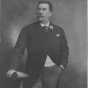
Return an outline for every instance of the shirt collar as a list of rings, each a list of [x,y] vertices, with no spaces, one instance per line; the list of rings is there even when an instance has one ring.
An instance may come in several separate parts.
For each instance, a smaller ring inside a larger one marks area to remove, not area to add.
[[[41,28],[42,27],[47,26],[45,27],[49,27],[50,23],[49,21],[47,24],[40,23]]]

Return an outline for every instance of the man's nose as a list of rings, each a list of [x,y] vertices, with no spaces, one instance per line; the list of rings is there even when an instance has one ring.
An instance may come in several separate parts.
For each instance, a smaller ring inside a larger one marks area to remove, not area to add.
[[[41,13],[39,14],[43,13],[43,10],[38,11]]]

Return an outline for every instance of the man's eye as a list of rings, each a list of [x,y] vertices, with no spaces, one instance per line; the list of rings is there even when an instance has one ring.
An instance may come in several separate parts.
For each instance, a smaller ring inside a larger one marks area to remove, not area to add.
[[[43,8],[44,12],[46,9],[47,8]]]
[[[47,9],[45,8],[38,8],[39,11],[42,11],[40,10],[44,11]]]

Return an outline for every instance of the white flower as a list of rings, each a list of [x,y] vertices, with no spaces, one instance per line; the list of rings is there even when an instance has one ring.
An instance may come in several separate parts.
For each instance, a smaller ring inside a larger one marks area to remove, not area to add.
[[[53,33],[53,26],[51,24],[49,27],[52,31]]]
[[[56,34],[56,37],[59,37],[60,35],[61,34]]]
[[[50,29],[53,29],[53,27],[54,26],[50,25]]]

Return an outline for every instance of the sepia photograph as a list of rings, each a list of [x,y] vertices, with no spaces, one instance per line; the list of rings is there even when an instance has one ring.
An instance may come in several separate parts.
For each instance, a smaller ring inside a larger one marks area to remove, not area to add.
[[[87,58],[86,54],[87,50],[87,26],[87,0],[0,0],[0,88],[87,88]]]

